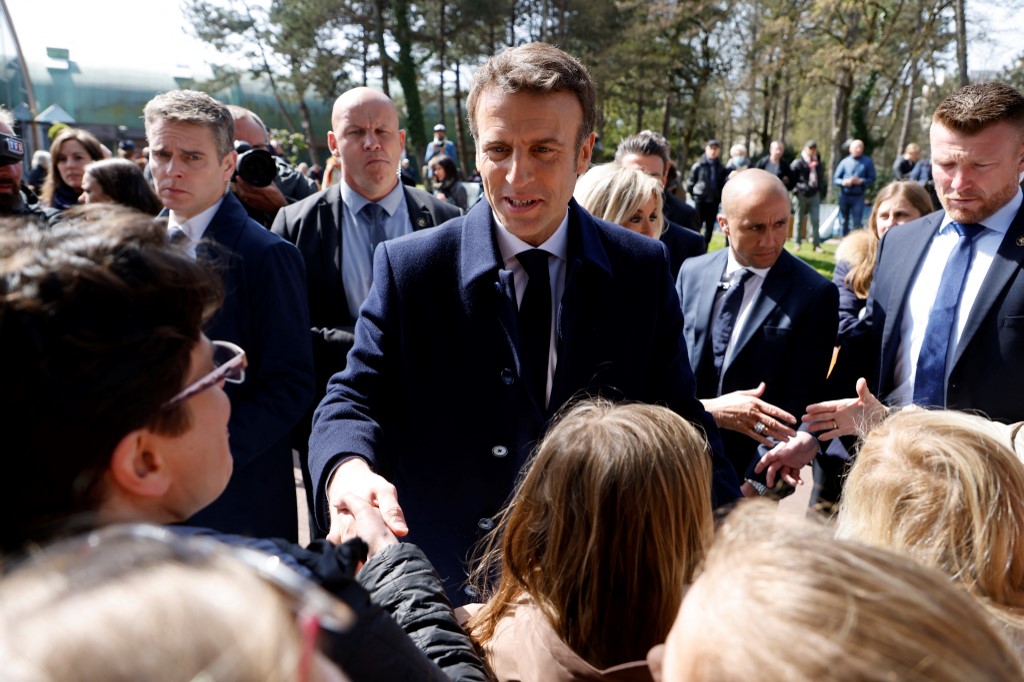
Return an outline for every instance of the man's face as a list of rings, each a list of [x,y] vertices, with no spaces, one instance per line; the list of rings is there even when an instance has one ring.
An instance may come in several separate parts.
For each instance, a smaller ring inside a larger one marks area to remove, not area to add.
[[[228,422],[231,411],[230,401],[223,389],[222,383],[197,394],[186,401],[183,407],[190,412],[191,426],[187,431],[177,436],[154,436],[163,455],[173,484],[162,500],[168,517],[178,520],[186,519],[211,503],[222,493],[230,478],[233,466],[228,440]],[[193,348],[189,370],[182,389],[201,379],[215,369],[212,360],[213,349],[205,334]]]
[[[269,151],[269,146],[266,133],[260,124],[250,117],[244,117],[242,118],[234,119],[234,129],[235,139],[239,141],[245,142],[255,148],[261,148]]]
[[[22,172],[22,167],[21,163],[8,164],[0,167],[0,212],[10,212],[20,201],[20,187]],[[4,123],[0,123],[0,133],[13,136],[15,132]]]
[[[777,161],[781,159],[783,152],[783,146],[776,142],[772,142],[770,146],[770,157],[773,161]]]
[[[863,142],[858,140],[854,140],[850,146],[850,154],[855,158],[859,158],[863,154],[864,150],[864,146]]]
[[[781,253],[788,235],[790,208],[788,196],[776,191],[751,191],[724,208],[729,214],[718,217],[723,232],[729,239],[730,247],[737,261],[745,267],[768,268],[773,266]]]
[[[444,141],[446,136],[446,132],[442,130],[434,131],[435,141]]]
[[[508,231],[533,246],[539,246],[553,234],[564,217],[575,186],[576,178],[589,167],[594,140],[593,132],[586,138],[577,153],[575,140],[582,124],[582,108],[575,96],[567,92],[557,92],[541,95],[523,92],[512,94],[490,89],[481,94],[476,114],[477,146],[477,164],[487,201]]]
[[[631,168],[635,168],[659,180],[663,187],[667,180],[667,169],[664,160],[658,155],[631,154],[624,155],[619,164],[624,167]]]
[[[930,132],[933,178],[936,191],[942,205],[953,220],[962,223],[976,223],[982,221],[1011,200],[1018,190],[1019,173],[1024,172],[1024,142],[1020,131],[1008,122],[998,122],[972,135],[953,131],[938,123],[933,123]]]
[[[175,121],[158,121],[148,126],[147,133],[150,150],[150,166],[159,197],[167,208],[180,220],[187,220],[210,207],[222,198],[234,170],[237,155],[233,150],[221,159],[218,155],[212,130],[206,126]]]
[[[705,147],[705,154],[708,159],[713,160],[718,158],[720,152],[720,148],[715,145],[709,145]]]
[[[328,133],[328,145],[333,155],[340,160],[343,178],[348,185],[366,199],[376,201],[388,194],[398,182],[398,169],[405,142],[405,132],[400,130],[397,112],[390,101],[376,98],[356,100],[339,113],[334,130]]]

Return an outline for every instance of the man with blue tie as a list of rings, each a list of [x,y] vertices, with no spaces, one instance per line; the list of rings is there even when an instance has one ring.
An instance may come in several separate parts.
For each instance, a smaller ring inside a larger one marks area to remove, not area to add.
[[[314,416],[310,445],[310,469],[315,483],[317,520],[334,539],[347,535],[349,499],[366,500],[378,507],[396,535],[405,536],[423,547],[457,603],[480,599],[478,593],[464,590],[469,549],[496,527],[495,519],[548,422],[566,401],[586,395],[664,403],[705,430],[712,447],[716,502],[729,502],[740,494],[737,480],[722,456],[717,427],[697,399],[681,332],[683,321],[670,276],[666,248],[660,243],[590,216],[571,199],[577,176],[588,168],[595,139],[596,91],[587,70],[575,58],[549,45],[534,43],[506,50],[478,68],[467,104],[485,196],[467,215],[434,229],[383,242],[374,255],[373,284],[355,327],[355,342],[344,371],[334,376]]]
[[[1024,305],[1024,212],[1020,211],[1024,199],[1018,183],[1024,168],[1024,96],[1008,85],[992,82],[965,86],[947,97],[936,109],[930,131],[933,179],[943,209],[888,233],[881,243],[865,324],[872,332],[880,363],[875,392],[890,405],[918,404],[924,406],[981,411],[995,420],[1010,422],[1024,419],[1024,403],[1019,398],[1024,379]]]

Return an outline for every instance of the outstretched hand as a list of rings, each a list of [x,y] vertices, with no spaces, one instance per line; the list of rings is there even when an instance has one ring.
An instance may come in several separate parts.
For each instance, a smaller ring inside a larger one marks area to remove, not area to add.
[[[837,437],[849,435],[864,436],[884,419],[887,412],[887,407],[871,393],[864,378],[859,378],[856,385],[857,397],[853,398],[828,401],[809,405],[801,419],[803,423],[808,424],[809,431],[818,435],[819,440],[830,440]]]
[[[787,441],[778,443],[762,457],[755,467],[755,473],[761,473],[767,469],[766,478],[766,484],[769,488],[773,487],[777,476],[790,485],[796,486],[802,483],[800,470],[812,461],[819,451],[819,446],[814,436],[804,431],[800,431]]]
[[[784,441],[793,437],[797,432],[788,424],[796,424],[796,418],[784,410],[760,399],[766,388],[766,384],[762,381],[757,388],[730,392],[716,398],[706,399],[701,401],[705,408],[712,416],[719,427],[741,433],[766,446],[771,447],[775,441]]]

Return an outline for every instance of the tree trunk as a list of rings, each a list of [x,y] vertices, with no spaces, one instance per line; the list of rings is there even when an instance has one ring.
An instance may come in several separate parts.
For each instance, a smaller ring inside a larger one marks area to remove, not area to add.
[[[463,178],[468,177],[468,171],[470,167],[468,149],[466,144],[465,125],[461,107],[462,103],[462,94],[460,80],[460,63],[457,59],[454,63],[455,86],[454,97],[456,135],[456,143],[461,170]]]
[[[914,103],[917,86],[918,76],[918,60],[914,59],[910,65],[909,80],[906,93],[906,100],[903,113],[903,120],[897,146],[897,154],[901,154],[910,140],[911,131],[914,119]]]
[[[782,107],[781,118],[778,130],[778,138],[785,148],[789,122],[790,102],[791,95],[790,88],[790,73],[787,69],[784,81],[784,92],[782,100]]]
[[[965,6],[966,0],[954,0],[954,7],[956,31],[956,48],[960,87],[968,85],[970,81],[969,79],[967,53],[966,16]]]
[[[310,156],[311,166],[319,164],[313,130],[314,130],[309,109],[303,96],[299,96],[299,106],[304,132],[308,146],[308,152]]]
[[[398,57],[395,67],[395,74],[405,96],[408,120],[407,130],[408,134],[407,147],[411,146],[417,159],[421,159],[425,152],[427,142],[424,130],[424,117],[417,80],[418,72],[412,52],[412,34],[409,23],[409,0],[394,0],[393,8],[394,16],[393,38],[398,46]]]
[[[830,139],[831,152],[830,175],[834,173],[836,168],[843,157],[841,148],[848,135],[849,117],[849,104],[853,86],[853,74],[847,67],[839,70],[838,82],[834,90],[832,105],[832,121]]]
[[[385,6],[388,0],[377,0],[375,7],[377,11],[377,21],[376,34],[381,70],[382,89],[385,95],[390,96],[389,82],[390,76],[390,59],[386,51],[385,34],[386,30],[385,21]]]
[[[670,127],[671,113],[672,95],[670,91],[666,90],[664,100],[661,133],[666,139],[670,139]]]
[[[438,101],[438,121],[443,124],[445,120],[445,89],[446,43],[447,38],[446,19],[446,4],[445,0],[441,0],[439,12],[438,45],[438,64],[439,78]]]

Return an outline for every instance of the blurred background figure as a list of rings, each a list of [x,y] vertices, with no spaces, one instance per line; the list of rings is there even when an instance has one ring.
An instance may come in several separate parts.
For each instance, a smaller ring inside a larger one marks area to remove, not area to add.
[[[88,131],[70,128],[58,134],[50,147],[51,161],[49,173],[43,187],[41,197],[42,201],[57,210],[64,210],[77,204],[81,193],[85,167],[92,161],[102,160],[104,156],[100,142]]]
[[[511,503],[504,511],[475,576],[485,590],[489,577],[500,576],[485,605],[468,605],[470,633],[482,647],[498,680],[650,680],[646,652],[666,637],[683,594],[701,564],[712,535],[711,460],[707,443],[690,422],[660,406],[593,401],[577,404],[548,432]]]
[[[464,210],[468,210],[468,202],[466,190],[462,183],[458,181],[455,161],[445,154],[433,156],[428,164],[433,175],[433,192],[435,197],[458,207]]]
[[[820,222],[820,203],[826,194],[829,186],[815,140],[807,140],[800,154],[790,165],[793,184],[792,190],[796,198],[796,218],[794,226],[794,240],[799,250],[809,221],[811,229],[811,239],[815,253],[822,251],[819,228]]]
[[[831,537],[825,530],[800,518],[780,517],[769,503],[745,502],[727,518],[717,534],[701,574],[688,591],[665,647],[664,682],[715,682],[739,680],[869,682],[963,682],[967,680],[1005,681],[1021,679],[1024,670],[1003,638],[990,623],[983,609],[936,571],[886,551]]]
[[[30,187],[35,194],[40,194],[44,183],[49,172],[51,160],[50,152],[45,150],[38,150],[32,155],[31,167],[26,184]]]
[[[94,162],[86,166],[82,182],[82,193],[78,201],[84,204],[110,202],[121,204],[155,216],[162,210],[163,206],[150,184],[146,182],[144,175],[135,162],[124,158],[114,158]]]

